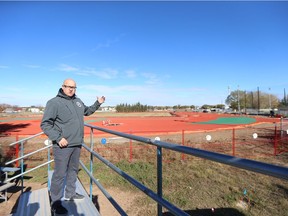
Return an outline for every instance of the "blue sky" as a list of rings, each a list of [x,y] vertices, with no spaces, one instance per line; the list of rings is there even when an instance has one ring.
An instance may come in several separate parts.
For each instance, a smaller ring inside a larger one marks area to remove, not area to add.
[[[282,100],[284,88],[288,91],[288,2],[258,1],[180,1],[105,1],[41,2],[37,1],[17,2],[0,1],[0,71],[1,75],[0,102],[18,106],[45,105],[48,100],[56,95],[65,78],[73,78],[77,83],[77,94],[87,106],[92,104],[97,96],[106,95],[105,105],[112,106],[122,103],[134,104],[138,102],[142,104],[163,106],[217,104],[224,103],[229,91],[237,90],[256,91],[259,86],[260,91],[276,95]]]

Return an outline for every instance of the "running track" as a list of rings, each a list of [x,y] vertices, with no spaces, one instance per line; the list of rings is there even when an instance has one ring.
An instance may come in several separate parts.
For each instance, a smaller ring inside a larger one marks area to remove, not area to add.
[[[89,117],[84,118],[85,122],[89,124],[125,133],[149,133],[153,132],[162,133],[172,133],[184,131],[203,131],[244,127],[248,125],[265,123],[280,122],[281,119],[258,116],[245,116],[251,118],[255,119],[253,123],[243,124],[221,124],[209,123],[209,121],[214,121],[220,118],[225,118],[229,117],[234,118],[240,118],[244,116],[237,116],[225,114],[207,113],[181,112],[171,116],[151,117],[98,117],[97,113]],[[0,134],[5,135],[31,135],[42,132],[40,126],[42,115],[28,117],[14,118],[0,117]],[[85,127],[85,135],[90,134],[89,128]],[[101,131],[96,133],[102,133]]]

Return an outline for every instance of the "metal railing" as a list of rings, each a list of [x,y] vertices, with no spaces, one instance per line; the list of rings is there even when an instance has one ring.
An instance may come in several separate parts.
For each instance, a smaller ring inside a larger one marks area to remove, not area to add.
[[[188,214],[163,198],[162,183],[162,148],[167,149],[189,155],[217,162],[224,164],[274,177],[281,179],[288,180],[288,168],[271,164],[240,158],[190,147],[161,141],[139,136],[123,133],[87,124],[84,126],[90,128],[90,147],[84,144],[83,143],[83,148],[89,152],[90,152],[90,168],[86,168],[85,164],[80,160],[80,164],[83,168],[90,178],[90,198],[92,201],[92,188],[94,182],[97,186],[118,212],[122,215],[127,215],[126,213],[93,175],[93,164],[94,158],[96,158],[106,165],[152,199],[157,202],[157,209],[158,215],[162,215],[162,208],[164,207],[172,213],[176,215],[188,215]],[[94,146],[94,129],[106,133],[111,134],[157,147],[157,194],[120,169],[93,150]],[[24,158],[28,157],[40,151],[51,148],[52,144],[49,144],[43,148],[37,150],[28,154],[24,155],[24,142],[41,135],[44,133],[40,133],[35,135],[10,144],[10,146],[21,143],[21,155],[20,157],[6,163],[7,165],[19,160],[21,161],[21,174],[6,180],[8,181],[20,177],[22,178],[22,187],[23,185],[23,175],[28,173],[43,166],[48,165],[48,172],[50,167],[49,164],[54,161],[50,159],[50,151],[48,151],[48,161],[34,168],[24,172]]]
[[[9,182],[18,178],[20,178],[21,182],[21,190],[23,194],[23,192],[24,184],[23,186],[24,178],[23,180],[24,176],[25,175],[41,167],[48,165],[48,169],[50,169],[50,163],[51,163],[55,160],[51,160],[50,157],[50,148],[52,145],[53,144],[47,145],[44,147],[36,150],[25,155],[24,154],[24,146],[25,142],[40,136],[44,134],[45,133],[41,132],[39,133],[34,135],[14,142],[9,145],[10,147],[15,145],[19,145],[21,146],[17,148],[20,150],[20,157],[18,154],[18,157],[5,163],[5,165],[13,164],[14,163],[18,161],[20,161],[20,174],[14,176],[5,180],[5,183]],[[47,162],[45,162],[35,167],[25,171],[24,168],[25,168],[24,159],[25,159],[35,154],[44,150],[47,149],[48,149],[48,151],[47,156],[48,154]]]
[[[147,195],[158,203],[157,208],[158,215],[162,215],[162,206],[169,210],[176,215],[188,215],[188,214],[162,198],[162,148],[186,154],[232,166],[243,169],[286,180],[288,180],[288,168],[271,164],[246,159],[213,152],[208,151],[180,145],[172,143],[164,142],[144,137],[128,134],[107,129],[87,124],[84,125],[90,128],[90,147],[83,145],[84,148],[91,153],[90,170],[87,169],[81,161],[82,166],[89,175],[91,180],[99,186],[101,190],[107,198],[116,209],[119,209],[118,203],[117,206],[114,201],[97,180],[92,176],[93,170],[92,162],[94,156],[132,184]],[[151,190],[143,185],[139,182],[119,169],[106,159],[102,157],[97,153],[93,151],[94,144],[93,137],[94,129],[107,133],[155,146],[157,147],[157,195]],[[92,194],[92,188],[90,184],[90,194]],[[122,211],[121,207],[119,213],[123,216]]]

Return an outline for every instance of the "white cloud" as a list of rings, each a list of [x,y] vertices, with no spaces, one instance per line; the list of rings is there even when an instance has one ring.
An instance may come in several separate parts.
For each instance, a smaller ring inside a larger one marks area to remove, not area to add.
[[[95,76],[104,79],[113,79],[117,78],[118,72],[117,70],[108,68],[100,70],[96,70],[92,68],[93,69],[90,68],[86,69],[82,69],[78,72],[77,73],[78,75],[89,76]]]
[[[99,85],[83,85],[79,86],[79,89],[87,90],[91,91],[91,90],[104,93],[107,93],[112,94],[110,93],[117,94],[121,94],[127,92],[141,92],[145,91],[146,87],[145,86],[133,85],[112,86]]]
[[[24,67],[35,69],[36,68],[40,68],[42,66],[36,65],[24,65]]]
[[[59,68],[58,69],[58,70],[68,72],[74,72],[80,70],[78,68],[70,66],[65,64],[61,64]]]
[[[7,87],[8,86],[4,87],[6,86],[0,88],[0,89],[3,93],[4,91],[6,95],[7,92],[12,92],[21,93],[27,89],[28,88],[18,87],[17,86],[15,87],[11,86]]]
[[[8,69],[9,67],[4,65],[0,65],[0,69]]]
[[[97,49],[104,48],[108,48],[112,46],[110,45],[112,45],[119,42],[121,37],[125,36],[125,34],[120,34],[119,36],[112,39],[109,39],[104,42],[96,44],[95,48],[92,49],[92,52],[96,51]]]
[[[161,81],[157,76],[156,74],[150,73],[142,73],[141,75],[148,80],[145,81],[146,84],[151,85],[160,84],[161,82]]]
[[[106,68],[101,70],[97,70],[93,68],[84,68],[76,67],[64,64],[63,64],[58,67],[58,70],[68,72],[73,72],[77,75],[82,76],[87,76],[87,77],[91,76],[95,76],[99,78],[108,80],[117,78],[118,74],[118,72],[116,69]]]
[[[126,72],[125,70],[126,77],[131,78],[135,78],[137,75],[135,71],[133,70],[127,70]]]
[[[79,55],[78,54],[77,52],[73,52],[73,53],[68,54],[62,57],[62,58],[66,58],[64,59],[69,58]]]
[[[108,40],[106,42],[102,43],[98,43],[95,48],[92,49],[92,53],[93,52],[98,49],[103,48],[108,48],[113,44],[119,41],[118,38],[114,38],[116,39]]]

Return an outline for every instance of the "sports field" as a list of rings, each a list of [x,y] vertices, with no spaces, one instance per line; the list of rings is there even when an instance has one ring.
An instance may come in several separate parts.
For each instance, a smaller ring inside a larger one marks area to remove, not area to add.
[[[111,113],[97,112],[91,116],[84,118],[85,122],[89,124],[114,130],[125,133],[136,132],[146,133],[155,132],[160,133],[181,132],[182,130],[189,131],[203,131],[236,128],[265,123],[271,123],[273,122],[278,123],[280,119],[261,116],[255,116],[237,115],[213,113],[185,112],[173,112],[175,113],[165,112],[139,113],[133,113],[129,114],[125,113]],[[32,135],[41,132],[40,124],[42,115],[32,115],[9,114],[0,116],[0,134],[4,135]],[[85,128],[85,134],[89,134],[89,128]]]

